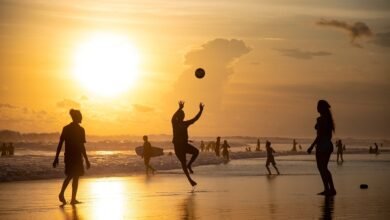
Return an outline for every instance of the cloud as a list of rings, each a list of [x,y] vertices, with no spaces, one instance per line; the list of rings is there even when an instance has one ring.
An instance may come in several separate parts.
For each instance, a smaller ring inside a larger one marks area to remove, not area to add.
[[[182,73],[175,85],[174,93],[171,98],[179,99],[183,99],[187,101],[204,102],[208,107],[218,109],[223,94],[223,90],[229,78],[234,72],[232,67],[235,62],[244,55],[250,52],[251,48],[246,45],[244,41],[235,39],[215,39],[203,44],[200,48],[189,51],[186,55],[184,63],[188,65],[188,69]],[[194,69],[201,67],[205,69],[206,73],[205,77],[202,79],[197,79],[194,75]]]
[[[133,104],[134,111],[135,110],[138,112],[146,113],[147,112],[153,112],[154,110],[154,108],[142,105],[137,104]]]
[[[327,56],[332,55],[332,53],[324,51],[303,51],[299,49],[274,49],[278,51],[283,54],[281,55],[287,56],[298,59],[303,59],[308,60],[313,58],[317,56]]]
[[[6,103],[0,103],[0,108],[11,108],[9,109],[17,108],[17,106],[14,106],[10,104]]]
[[[353,24],[349,24],[343,21],[336,20],[332,20],[322,19],[321,20],[316,22],[317,25],[322,26],[327,26],[337,28],[345,31],[349,34],[351,42],[351,44],[358,47],[363,47],[358,43],[355,40],[365,37],[369,38],[373,36],[373,33],[368,25],[362,22],[356,22]]]
[[[62,108],[69,109],[73,108],[78,109],[80,108],[80,104],[77,102],[69,99],[65,99],[57,103],[57,107]]]
[[[386,32],[382,33],[378,33],[376,34],[374,39],[373,42],[374,43],[380,46],[386,47],[390,47],[390,32]]]

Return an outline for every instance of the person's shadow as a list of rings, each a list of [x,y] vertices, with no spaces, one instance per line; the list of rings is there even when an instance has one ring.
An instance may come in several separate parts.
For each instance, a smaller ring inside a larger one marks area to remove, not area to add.
[[[325,196],[324,198],[324,202],[322,206],[321,205],[322,211],[322,215],[320,219],[327,220],[331,220],[333,215],[334,209],[334,197],[332,196]]]

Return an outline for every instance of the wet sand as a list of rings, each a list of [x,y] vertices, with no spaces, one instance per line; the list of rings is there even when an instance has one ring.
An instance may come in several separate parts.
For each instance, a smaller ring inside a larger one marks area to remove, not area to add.
[[[342,219],[390,219],[390,190],[387,183],[390,178],[390,164],[388,156],[377,161],[362,161],[358,159],[346,162],[340,166],[333,162],[330,166],[333,173],[338,194],[334,199],[327,199],[315,194],[321,190],[321,182],[315,168],[315,164],[311,157],[292,157],[280,159],[278,165],[283,175],[278,176],[274,175],[270,176],[265,175],[264,159],[253,159],[237,160],[225,165],[212,165],[196,167],[194,178],[200,184],[193,192],[180,170],[166,171],[150,177],[142,175],[126,177],[94,178],[83,178],[80,183],[78,197],[83,203],[75,206],[67,205],[61,207],[57,199],[57,195],[62,183],[62,179],[14,182],[0,184],[0,219],[160,219],[318,219],[327,219],[331,218]],[[369,189],[363,191],[358,187],[362,183],[369,184]],[[67,199],[70,199],[70,187],[67,191]]]

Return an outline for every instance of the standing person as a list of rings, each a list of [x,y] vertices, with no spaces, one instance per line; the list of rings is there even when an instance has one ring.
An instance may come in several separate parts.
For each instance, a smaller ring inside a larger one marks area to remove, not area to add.
[[[297,152],[297,147],[296,149],[297,143],[295,139],[293,139],[293,147],[291,151],[293,152]]]
[[[229,153],[228,147],[229,149],[230,147],[230,146],[227,141],[228,140],[224,140],[224,142],[222,146],[222,155],[225,160],[228,161],[230,160]]]
[[[345,161],[343,159],[343,149],[344,151],[343,146],[341,138],[340,140],[336,141],[337,155],[337,162],[339,162],[339,156],[341,160],[341,162]]]
[[[260,146],[260,139],[257,139],[257,144],[256,151],[261,151]]]
[[[14,154],[14,147],[12,142],[10,142],[8,146],[8,155],[13,156]]]
[[[218,136],[215,144],[215,150],[214,148],[216,156],[219,157],[220,155],[220,141],[221,137]]]
[[[277,167],[276,168],[276,164],[273,153],[276,153],[272,147],[271,146],[271,141],[270,143],[267,139],[266,144],[267,157],[266,164],[266,168],[270,176],[271,174],[271,172],[269,168],[269,164],[272,163],[273,166],[277,172],[278,176],[280,173]]]
[[[201,140],[200,146],[201,152],[204,152],[205,148],[205,145],[203,140]]]
[[[153,175],[155,171],[155,169],[150,165],[150,161],[152,154],[152,147],[149,141],[148,140],[148,136],[144,135],[146,136],[143,136],[144,143],[143,145],[144,149],[143,154],[144,162],[146,170],[146,174],[148,174],[150,169],[152,172]]]
[[[332,196],[336,195],[336,191],[333,182],[332,175],[328,169],[328,165],[330,158],[331,154],[333,151],[332,135],[335,130],[335,127],[331,111],[330,109],[331,107],[327,101],[323,100],[319,100],[317,106],[317,110],[320,115],[317,119],[315,127],[317,134],[316,138],[312,144],[307,151],[310,155],[314,147],[316,147],[316,155],[317,167],[320,173],[323,183],[324,187],[324,191],[319,193],[319,195]]]
[[[6,156],[7,154],[7,150],[6,143],[3,143],[1,149],[1,156]]]
[[[59,143],[57,149],[55,158],[53,163],[53,167],[57,167],[59,162],[59,156],[63,144],[65,141],[65,154],[64,152],[65,171],[66,177],[63,183],[61,190],[59,194],[59,200],[64,204],[66,204],[64,193],[70,181],[73,179],[72,186],[72,193],[71,204],[76,204],[80,203],[76,198],[76,193],[77,195],[79,177],[84,175],[83,156],[88,170],[90,167],[90,163],[87,156],[86,151],[84,144],[86,141],[84,128],[79,125],[82,121],[82,116],[80,111],[78,110],[71,109],[69,113],[72,119],[72,122],[64,127],[61,134]]]
[[[174,114],[171,121],[173,129],[173,141],[175,153],[179,160],[181,164],[183,170],[188,180],[192,186],[198,185],[195,181],[191,179],[189,172],[193,174],[192,165],[199,153],[199,150],[190,144],[188,142],[188,127],[197,121],[200,117],[203,111],[204,106],[201,102],[199,105],[199,110],[198,114],[194,118],[190,120],[184,121],[185,115],[183,110],[184,106],[184,102],[180,100],[179,104],[179,108]],[[186,164],[186,154],[191,154],[192,156],[188,164]]]

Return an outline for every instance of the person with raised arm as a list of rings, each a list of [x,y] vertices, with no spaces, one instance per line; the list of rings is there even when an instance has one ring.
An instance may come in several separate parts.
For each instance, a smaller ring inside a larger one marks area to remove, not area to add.
[[[195,161],[199,154],[199,150],[192,145],[188,143],[188,127],[194,123],[199,119],[202,114],[204,108],[204,104],[200,103],[199,106],[199,111],[197,115],[193,118],[184,122],[185,114],[183,110],[184,106],[184,102],[180,100],[178,110],[174,114],[171,121],[173,130],[173,139],[172,141],[174,145],[174,149],[175,153],[181,164],[183,170],[188,180],[193,187],[198,184],[190,177],[190,173],[193,173],[192,167],[192,163]],[[186,162],[186,154],[191,154],[192,156],[188,164]]]

